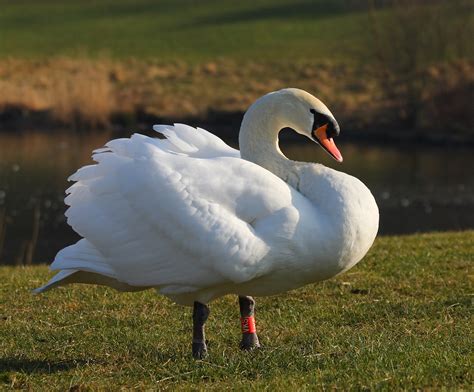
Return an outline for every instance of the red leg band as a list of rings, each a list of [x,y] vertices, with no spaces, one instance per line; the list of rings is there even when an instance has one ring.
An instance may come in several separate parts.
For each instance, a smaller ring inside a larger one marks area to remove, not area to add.
[[[249,334],[256,333],[255,319],[254,316],[250,316],[248,317],[241,317],[241,321],[242,333],[245,334]]]

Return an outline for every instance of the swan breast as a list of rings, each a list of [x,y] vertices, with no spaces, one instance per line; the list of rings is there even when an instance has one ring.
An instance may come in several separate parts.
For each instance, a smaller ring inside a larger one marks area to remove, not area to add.
[[[301,170],[299,188],[301,193],[310,200],[313,206],[318,211],[319,226],[318,230],[323,233],[321,245],[324,249],[325,258],[329,259],[328,263],[334,268],[334,275],[350,268],[360,261],[372,245],[378,231],[379,221],[379,209],[372,194],[362,181],[348,174],[334,170],[318,164],[308,164]]]

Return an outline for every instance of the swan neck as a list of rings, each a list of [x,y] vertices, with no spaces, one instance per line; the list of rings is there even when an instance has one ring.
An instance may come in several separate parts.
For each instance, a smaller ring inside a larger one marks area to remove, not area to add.
[[[240,130],[239,137],[239,145],[242,158],[257,164],[265,168],[284,180],[287,181],[292,165],[292,161],[287,158],[280,150],[278,137],[280,130],[286,126],[276,114],[278,112],[271,102],[262,102],[259,100],[248,109],[244,116]]]

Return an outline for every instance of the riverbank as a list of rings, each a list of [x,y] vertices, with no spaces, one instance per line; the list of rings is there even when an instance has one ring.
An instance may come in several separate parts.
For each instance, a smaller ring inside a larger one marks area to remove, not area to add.
[[[247,62],[225,59],[194,64],[177,60],[166,63],[155,60],[137,60],[87,59],[61,57],[48,59],[0,59],[0,131],[69,129],[74,130],[113,129],[120,132],[149,127],[154,123],[184,122],[208,128],[221,135],[238,130],[243,113],[254,100],[267,92],[290,86],[302,88],[320,97],[331,109],[341,124],[348,139],[362,137],[375,140],[415,140],[425,142],[451,142],[474,143],[474,120],[470,105],[474,88],[474,62],[462,61],[428,67],[415,75],[417,86],[413,93],[413,80],[395,78],[388,86],[374,68],[327,62],[299,61],[294,63],[265,61]]]
[[[41,390],[94,390],[132,388],[143,390],[167,388],[185,390],[205,388],[211,390],[236,389],[300,389],[304,386],[310,389],[469,389],[474,379],[471,364],[473,330],[470,325],[472,310],[469,275],[472,261],[474,231],[378,238],[367,256],[360,264],[338,278],[279,296],[257,300],[257,317],[263,349],[254,353],[242,353],[238,348],[239,331],[237,301],[231,296],[212,302],[208,330],[210,358],[197,363],[190,358],[191,311],[175,305],[150,291],[122,294],[109,289],[80,285],[71,286],[34,297],[29,291],[43,283],[52,275],[45,266],[20,268],[0,267],[0,383],[5,388]]]

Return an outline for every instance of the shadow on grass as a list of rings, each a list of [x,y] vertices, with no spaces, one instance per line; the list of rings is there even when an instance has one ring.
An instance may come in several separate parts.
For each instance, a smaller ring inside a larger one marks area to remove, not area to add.
[[[320,1],[316,2],[312,0],[301,0],[298,2],[277,5],[271,4],[256,7],[240,9],[222,12],[195,18],[192,22],[181,24],[179,28],[193,28],[205,26],[211,26],[237,23],[270,20],[305,19],[321,19],[339,14],[350,13],[361,9],[361,6],[347,5],[343,2],[339,1]]]
[[[29,374],[38,373],[49,373],[62,372],[92,363],[98,363],[94,360],[77,359],[61,361],[54,361],[30,359],[7,357],[8,358],[0,358],[0,373],[9,371],[24,372]]]

